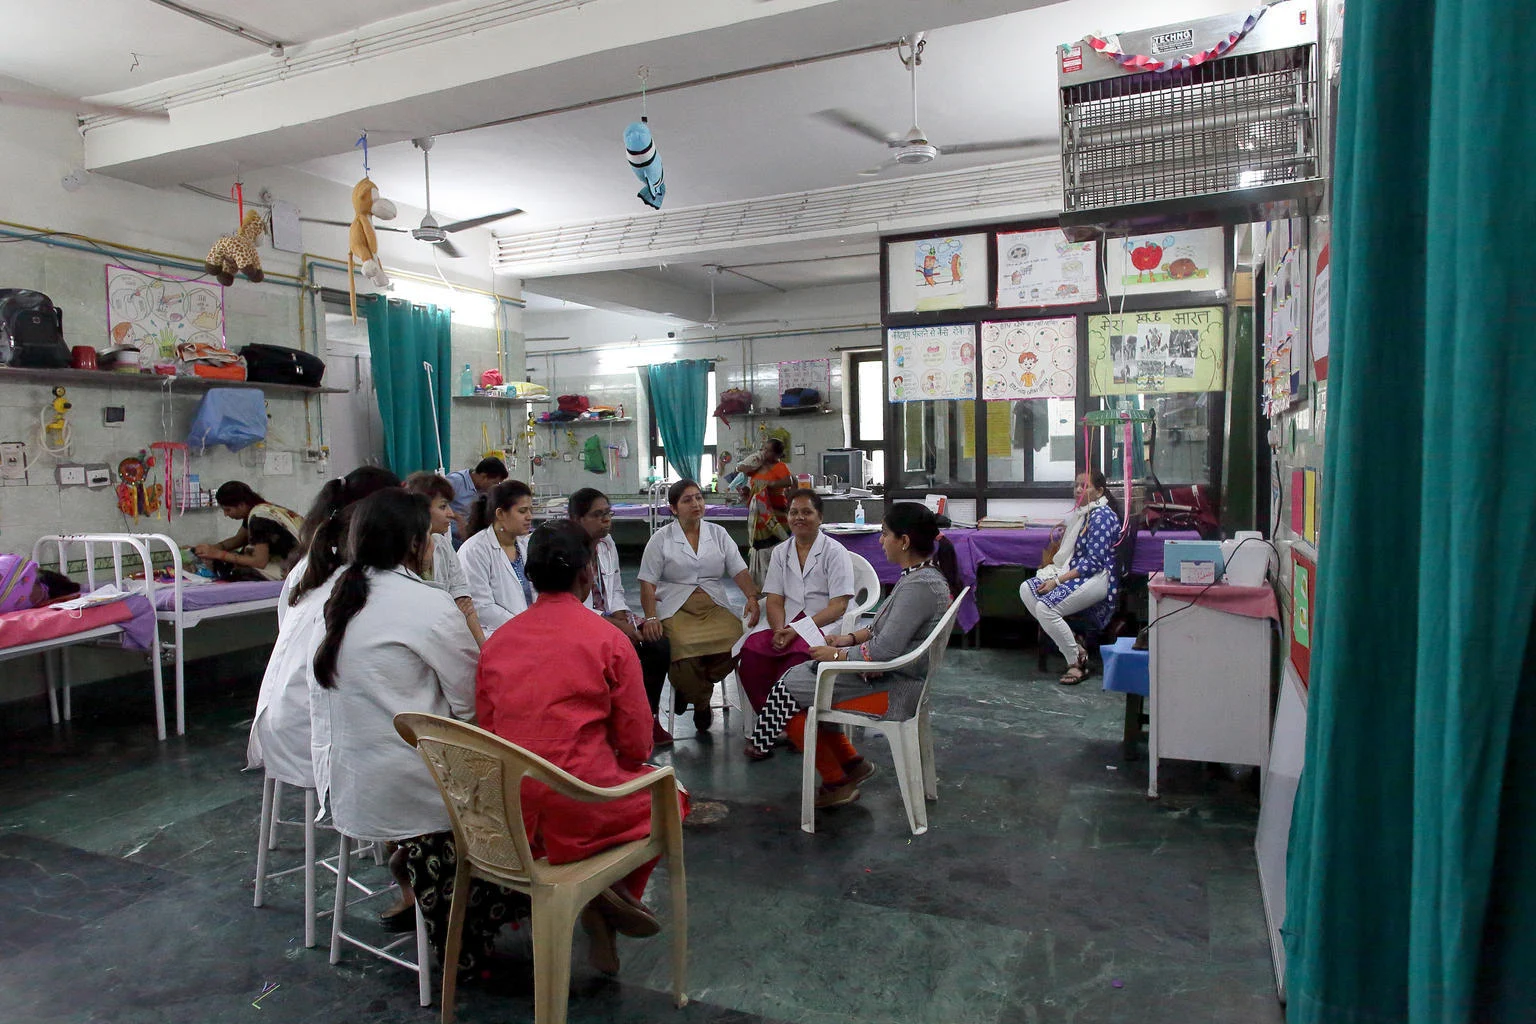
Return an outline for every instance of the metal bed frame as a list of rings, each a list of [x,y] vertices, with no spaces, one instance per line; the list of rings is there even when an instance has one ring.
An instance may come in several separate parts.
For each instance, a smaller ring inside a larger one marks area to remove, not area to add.
[[[143,581],[125,575],[124,558],[127,553],[137,554],[145,568],[150,566],[149,546],[142,536],[127,534],[67,534],[43,536],[34,543],[32,561],[38,561],[46,546],[54,546],[60,572],[67,570],[69,550],[77,546],[84,549],[87,588],[95,590],[97,545],[111,545],[113,566],[113,581],[120,591],[142,593],[153,609],[155,584],[150,572]],[[43,655],[51,722],[56,725],[62,721],[57,691],[62,683],[63,692],[62,722],[72,718],[71,684],[69,676],[68,648],[83,643],[101,645],[115,637],[121,647],[127,624],[117,623],[46,640],[0,649],[0,661],[36,653]],[[157,735],[162,742],[167,738],[162,671],[157,649],[146,651],[151,668]],[[178,726],[180,722],[180,688],[178,684]]]

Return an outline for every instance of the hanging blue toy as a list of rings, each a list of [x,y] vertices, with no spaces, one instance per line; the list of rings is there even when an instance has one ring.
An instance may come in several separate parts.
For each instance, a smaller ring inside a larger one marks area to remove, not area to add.
[[[642,202],[654,209],[660,209],[665,195],[663,167],[645,116],[639,121],[632,123],[626,128],[624,136],[628,159],[633,171],[644,187],[637,193]]]

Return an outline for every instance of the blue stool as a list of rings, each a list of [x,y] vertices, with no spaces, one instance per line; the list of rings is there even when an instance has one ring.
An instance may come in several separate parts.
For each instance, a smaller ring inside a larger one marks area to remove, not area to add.
[[[1147,720],[1144,708],[1150,690],[1149,651],[1133,649],[1134,637],[1119,637],[1114,644],[1100,646],[1100,652],[1104,668],[1103,690],[1125,693],[1126,701],[1122,748],[1125,759],[1133,759],[1136,755],[1136,745],[1143,737],[1143,726]]]

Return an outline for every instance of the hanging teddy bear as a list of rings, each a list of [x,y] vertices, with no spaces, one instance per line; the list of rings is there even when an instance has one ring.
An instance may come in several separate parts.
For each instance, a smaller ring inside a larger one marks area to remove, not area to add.
[[[264,276],[257,248],[267,224],[259,211],[252,209],[245,212],[238,234],[221,236],[210,249],[205,261],[205,270],[226,287],[232,284],[237,273],[243,273],[252,284],[261,282]]]
[[[355,324],[357,317],[354,258],[364,274],[379,288],[388,287],[389,279],[378,256],[378,241],[371,219],[391,220],[398,213],[393,203],[381,197],[378,187],[366,176],[356,184],[352,192],[354,215],[349,232],[348,276],[352,318]]]

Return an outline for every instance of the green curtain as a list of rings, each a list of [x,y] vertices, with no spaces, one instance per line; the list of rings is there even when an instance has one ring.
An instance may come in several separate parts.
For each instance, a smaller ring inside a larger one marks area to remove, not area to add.
[[[444,458],[448,458],[452,361],[450,309],[417,305],[398,299],[369,301],[366,310],[373,377],[383,426],[386,465],[403,479],[408,473],[439,468],[439,450],[433,422],[434,407],[441,430],[441,450]],[[423,363],[432,365],[431,389]]]
[[[1536,103],[1518,81],[1536,37],[1529,0],[1380,0],[1348,5],[1336,165],[1329,449],[1305,768],[1292,822],[1286,922],[1290,1024],[1529,1022],[1536,1018],[1536,659],[1531,649],[1536,597],[1536,416],[1536,320],[1527,254],[1536,229],[1531,177],[1536,161]]]
[[[706,422],[710,411],[707,406],[708,374],[713,362],[707,359],[694,359],[647,366],[650,394],[651,414],[656,420],[667,459],[683,478],[699,481]]]

